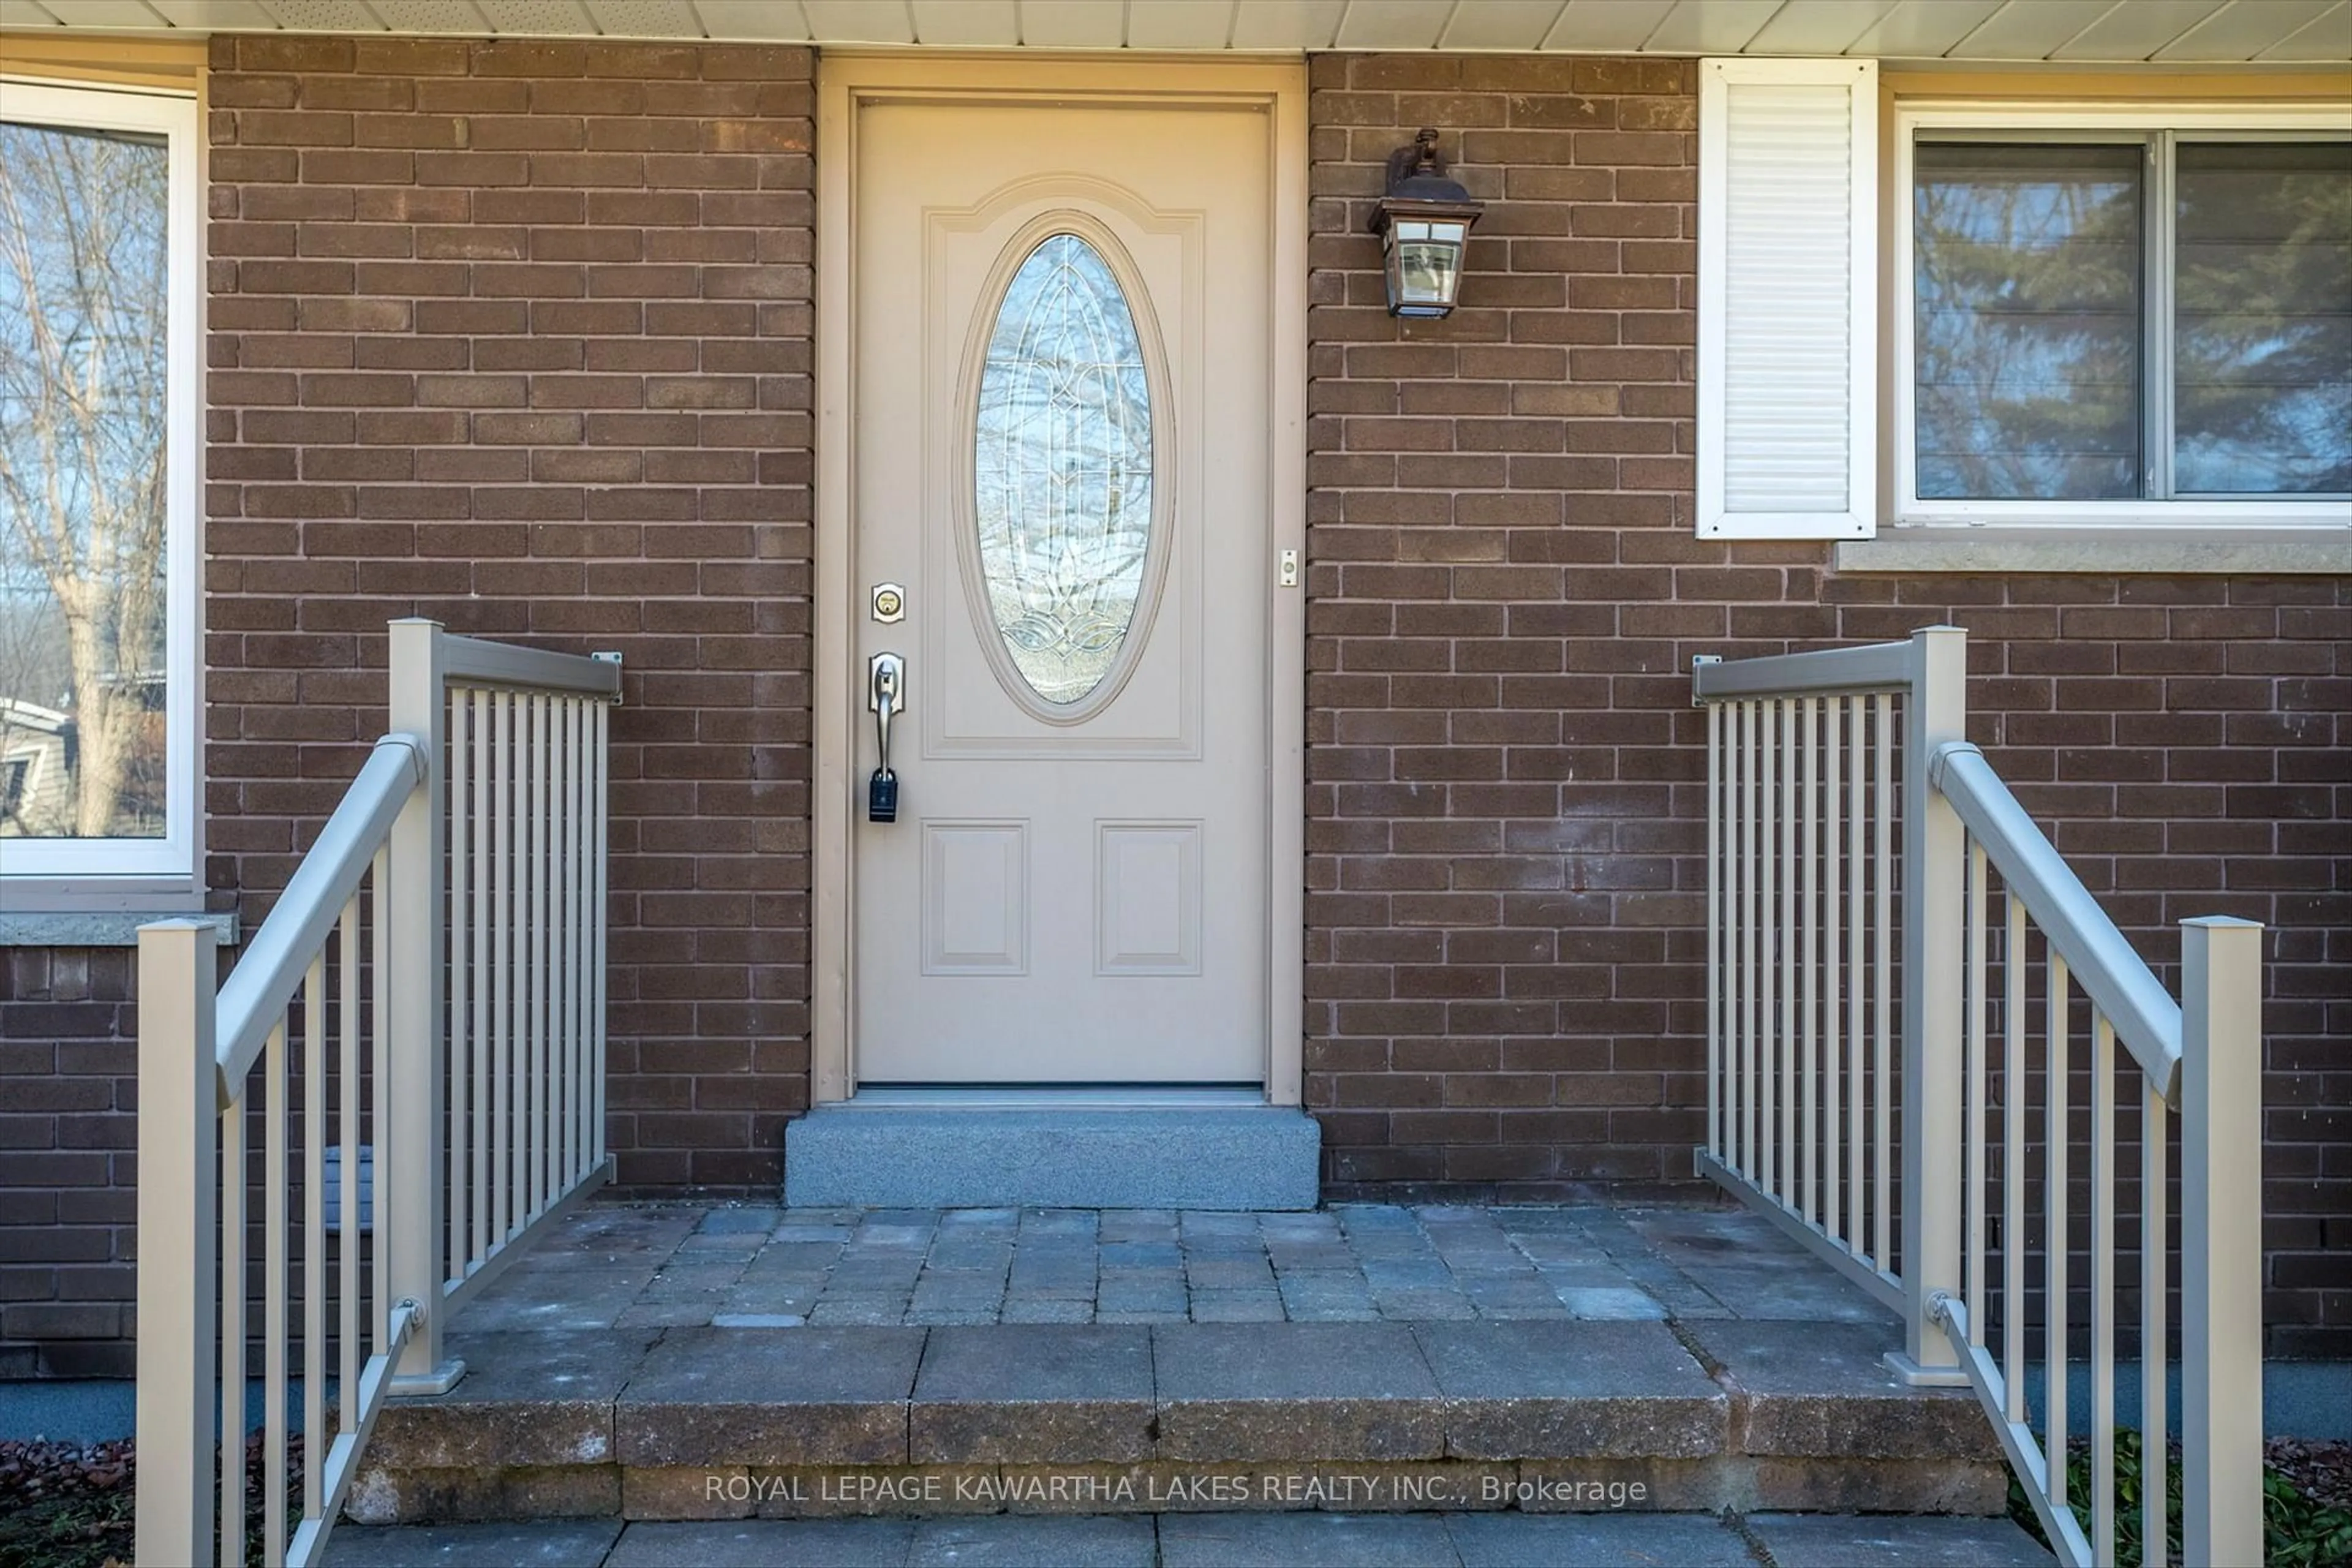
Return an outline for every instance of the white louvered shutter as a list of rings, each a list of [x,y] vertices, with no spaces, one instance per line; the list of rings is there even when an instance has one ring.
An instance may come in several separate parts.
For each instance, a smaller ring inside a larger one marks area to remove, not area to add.
[[[1699,108],[1697,530],[1702,538],[1864,538],[1874,534],[1876,502],[1876,243],[1877,84],[1875,61],[1742,58],[1703,61]]]

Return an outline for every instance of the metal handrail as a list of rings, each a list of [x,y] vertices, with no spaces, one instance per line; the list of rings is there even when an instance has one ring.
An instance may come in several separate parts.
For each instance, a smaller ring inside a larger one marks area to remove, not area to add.
[[[2168,1380],[2177,1366],[2183,1416],[2179,1536],[2190,1568],[2257,1561],[2261,1555],[2261,926],[2221,916],[2184,920],[2177,1002],[1967,736],[1964,632],[1929,626],[1904,643],[1693,666],[1694,700],[1706,713],[1708,1133],[1696,1166],[1892,1307],[1905,1321],[1905,1348],[1887,1358],[1905,1383],[1971,1386],[2061,1561],[2079,1568],[2114,1561],[2126,1498],[2116,1482],[2119,1215],[2137,1211],[2140,1429],[2150,1454],[2167,1450]],[[2071,1274],[2078,1252],[2090,1259],[2092,1478],[2083,1497],[2066,1480]],[[1901,1056],[1890,1057],[1885,1028],[1888,901],[1899,902],[1903,930]],[[1890,1264],[1887,1086],[1900,1079],[1900,1268]],[[2175,1514],[2163,1488],[2140,1496],[2142,1539],[2161,1543]],[[2074,1152],[2088,1148],[2087,1248],[2072,1221]],[[2044,1320],[2039,1357],[2028,1345],[2028,1275],[2038,1249]],[[2037,1012],[2041,1047],[2039,1131],[2027,1104]],[[2077,995],[2091,1004],[2088,1059],[2074,1056]],[[1893,777],[1889,707],[1902,707],[1900,789]],[[1861,1046],[1865,986],[1877,1026],[1874,1062]],[[2176,1256],[2180,1352],[2168,1352]],[[1887,847],[1898,817],[1905,847],[1898,878]],[[1861,924],[1866,901],[1876,928],[1866,965]],[[2167,1169],[2175,1118],[2181,1164],[2176,1185]],[[2043,1375],[2037,1415],[2026,1394],[2037,1361]],[[2129,1142],[2139,1146],[2136,1177],[2123,1167]],[[2042,993],[2032,996],[2038,930]],[[2176,1192],[2180,1241],[2168,1243]],[[2025,1202],[2038,1188],[2039,1236]]]
[[[236,1557],[248,1489],[241,1457],[247,1327],[258,1323],[264,1390],[263,1545],[270,1563],[305,1568],[322,1552],[383,1402],[394,1394],[442,1394],[463,1373],[442,1337],[457,1305],[612,1172],[603,1136],[606,709],[619,700],[614,663],[449,637],[437,623],[412,616],[390,625],[388,723],[225,984],[219,980],[213,928],[187,921],[152,922],[140,931],[140,1300],[151,1309],[140,1350],[138,1559],[142,1564],[210,1563],[224,1538]],[[326,1158],[339,1149],[345,1173],[334,1289],[327,1282]],[[330,1336],[340,1345],[341,1393],[331,1445],[325,1403]],[[375,1151],[372,1226],[358,1215],[356,1168],[366,1148]],[[298,1490],[287,1464],[294,1431],[306,1435]],[[254,1262],[260,1264],[261,1316],[250,1316]]]
[[[1695,703],[1742,697],[1780,697],[1907,690],[1915,673],[1913,642],[1903,641],[1727,661],[1701,660],[1693,665]]]
[[[617,700],[622,687],[619,663],[583,659],[577,656],[445,634],[440,640],[443,679],[468,685],[509,687]]]
[[[413,793],[427,777],[426,743],[415,734],[397,733],[382,736],[220,991],[217,1015],[218,1110],[235,1104],[272,1027],[279,1022],[314,957],[390,837],[392,826]]]
[[[1928,762],[1932,784],[1950,804],[2049,941],[2064,958],[2074,979],[2095,1002],[2157,1091],[2177,1108],[2182,1039],[2181,1008],[2037,826],[1976,745],[1951,742],[1937,749]]]

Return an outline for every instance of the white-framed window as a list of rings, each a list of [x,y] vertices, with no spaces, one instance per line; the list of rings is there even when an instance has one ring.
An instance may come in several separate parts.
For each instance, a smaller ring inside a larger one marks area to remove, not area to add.
[[[1708,59],[1700,75],[1696,530],[1703,538],[1882,540],[1839,550],[1840,564],[1937,569],[2341,569],[2352,527],[2352,111],[2342,103],[1896,100],[1883,111],[1874,65],[1848,59]]]
[[[2020,529],[2342,529],[2352,525],[2352,118],[2341,107],[1900,103],[1895,108],[1890,321],[1890,501],[1895,523]]]
[[[0,823],[0,879],[10,885],[194,884],[197,821],[199,355],[201,195],[197,104],[194,95],[0,79],[0,754],[24,765]]]

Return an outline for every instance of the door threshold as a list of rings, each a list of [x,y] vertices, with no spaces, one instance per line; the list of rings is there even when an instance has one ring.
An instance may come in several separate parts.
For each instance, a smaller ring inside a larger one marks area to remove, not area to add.
[[[850,1100],[833,1103],[837,1110],[880,1109],[976,1110],[1030,1109],[1143,1110],[1254,1108],[1268,1103],[1262,1085],[881,1085],[860,1087]]]
[[[1297,1107],[1269,1105],[1259,1090],[1234,1086],[1095,1085],[1068,1088],[996,1084],[919,1089],[884,1085],[794,1119],[785,1124],[785,1197],[788,1206],[932,1209],[1028,1207],[1250,1210],[1311,1210],[1318,1200],[1319,1127]]]

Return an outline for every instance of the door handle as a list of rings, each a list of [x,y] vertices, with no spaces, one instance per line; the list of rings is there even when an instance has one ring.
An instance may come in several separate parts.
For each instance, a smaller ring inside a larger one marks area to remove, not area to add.
[[[896,821],[898,784],[889,761],[893,716],[904,711],[906,704],[905,660],[899,654],[884,650],[869,658],[868,707],[877,716],[878,763],[869,780],[869,820],[881,824]]]

